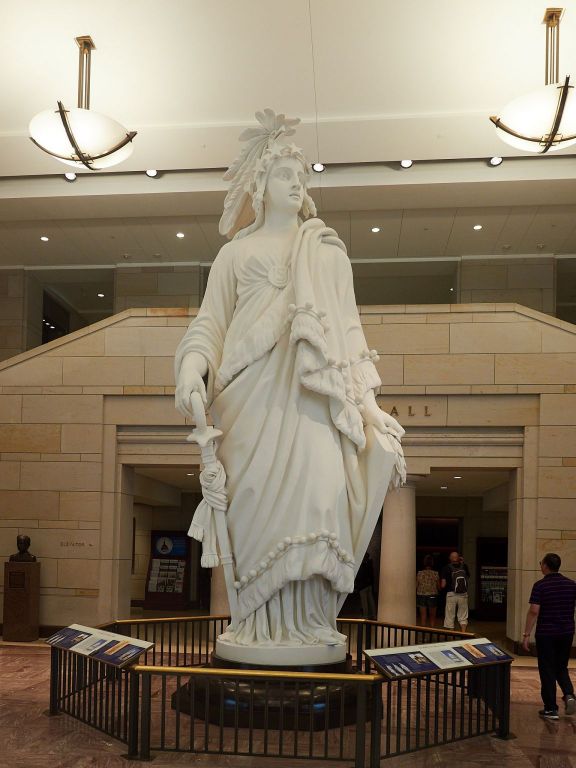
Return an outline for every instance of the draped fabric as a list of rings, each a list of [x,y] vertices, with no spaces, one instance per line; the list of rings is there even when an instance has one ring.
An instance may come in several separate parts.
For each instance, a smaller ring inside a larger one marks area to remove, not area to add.
[[[381,383],[366,343],[355,303],[350,263],[342,243],[319,219],[304,222],[290,248],[283,252],[258,237],[235,240],[223,247],[212,267],[203,304],[196,320],[192,322],[176,353],[176,376],[187,352],[202,352],[208,363],[208,392],[214,425],[223,431],[217,454],[226,471],[228,503],[227,519],[235,563],[240,623],[226,632],[226,639],[239,643],[341,643],[342,637],[335,628],[338,605],[353,586],[355,571],[364,554],[389,485],[399,484],[406,470],[397,438],[363,425],[360,407],[366,392]],[[199,539],[207,523],[200,507],[190,530]]]

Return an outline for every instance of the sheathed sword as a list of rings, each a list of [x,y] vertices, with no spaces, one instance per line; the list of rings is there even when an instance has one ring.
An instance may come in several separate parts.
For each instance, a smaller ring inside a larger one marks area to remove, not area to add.
[[[187,442],[194,442],[199,445],[204,469],[200,475],[203,498],[210,507],[214,518],[219,551],[219,559],[223,566],[231,616],[231,627],[236,626],[238,611],[238,602],[235,581],[234,560],[232,555],[229,535],[226,518],[227,498],[225,484],[226,477],[223,466],[216,456],[216,440],[223,435],[222,431],[207,425],[206,415],[203,401],[201,395],[197,392],[192,392],[190,400],[196,426],[187,438]],[[221,487],[217,488],[212,487],[208,490],[203,482],[203,476],[205,472],[210,473],[218,473],[222,479]]]

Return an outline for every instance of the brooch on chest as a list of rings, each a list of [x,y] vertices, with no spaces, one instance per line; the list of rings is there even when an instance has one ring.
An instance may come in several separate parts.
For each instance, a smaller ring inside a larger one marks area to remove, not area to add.
[[[268,269],[268,280],[270,284],[279,289],[285,288],[289,280],[289,269],[287,266],[279,265],[274,265]]]

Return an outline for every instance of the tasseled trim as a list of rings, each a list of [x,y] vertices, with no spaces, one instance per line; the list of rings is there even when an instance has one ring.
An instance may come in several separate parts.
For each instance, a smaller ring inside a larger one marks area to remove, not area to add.
[[[407,469],[406,463],[402,447],[400,442],[396,436],[389,432],[387,435],[395,454],[395,463],[389,485],[390,489],[398,488],[406,483]]]
[[[355,566],[353,557],[342,548],[335,533],[323,531],[319,533],[311,533],[305,536],[285,537],[258,565],[233,584],[238,591],[239,620],[245,619],[290,581],[306,580],[315,575],[321,575],[330,582],[336,592],[347,593],[353,591]]]
[[[220,562],[216,546],[216,528],[215,513],[225,513],[227,506],[227,500],[225,486],[226,477],[222,466],[219,462],[203,469],[200,475],[200,481],[202,488],[203,498],[196,509],[188,532],[189,536],[202,543],[201,566],[207,568],[217,567]]]
[[[207,568],[217,567],[219,564],[219,559],[216,548],[216,535],[215,524],[212,509],[203,499],[197,507],[188,532],[189,536],[202,543],[202,547],[201,566]]]
[[[329,398],[331,418],[337,429],[361,449],[365,448],[366,440],[360,409],[361,400],[355,397],[353,378],[350,372],[350,364],[348,360],[337,361],[329,356],[325,333],[327,328],[324,312],[314,310],[311,303],[307,303],[303,306],[290,305],[288,309],[292,320],[290,343],[298,345],[297,352],[298,373],[303,386]],[[374,369],[377,381],[376,386],[380,385],[380,381]]]
[[[352,384],[352,393],[355,400],[359,404],[363,402],[364,397],[369,390],[378,388],[381,384],[380,378],[374,364],[380,359],[375,350],[370,351],[366,349],[358,358],[351,358],[350,365]]]

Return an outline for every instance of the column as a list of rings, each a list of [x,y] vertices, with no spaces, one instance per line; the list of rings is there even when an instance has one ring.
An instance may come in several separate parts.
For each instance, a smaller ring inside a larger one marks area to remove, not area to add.
[[[229,615],[230,611],[225,581],[224,570],[222,565],[212,569],[210,600],[210,615]]]
[[[383,510],[378,609],[378,620],[397,624],[416,624],[416,614],[415,578],[416,570],[416,528],[415,483],[409,480],[405,486],[389,492],[386,497]]]

